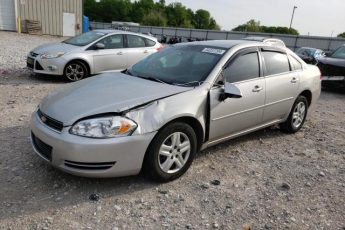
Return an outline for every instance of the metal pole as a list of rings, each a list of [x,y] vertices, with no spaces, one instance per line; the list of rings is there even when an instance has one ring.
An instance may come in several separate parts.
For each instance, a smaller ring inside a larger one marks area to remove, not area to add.
[[[290,25],[289,29],[293,28],[292,27],[293,20],[295,11],[298,7],[296,6],[294,6],[291,19]]]

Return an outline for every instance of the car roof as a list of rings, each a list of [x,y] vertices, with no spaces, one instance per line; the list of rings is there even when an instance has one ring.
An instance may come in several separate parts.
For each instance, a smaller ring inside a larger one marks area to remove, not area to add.
[[[108,35],[109,34],[128,34],[137,35],[153,40],[157,41],[157,38],[147,35],[141,33],[137,33],[128,31],[112,29],[97,29],[92,31],[103,33]]]
[[[262,41],[269,40],[273,40],[282,41],[282,40],[277,38],[271,37],[265,37],[254,36],[250,37],[246,37],[242,39],[244,40],[259,41],[264,42]]]
[[[179,43],[182,44],[201,45],[208,46],[212,46],[229,49],[235,46],[245,44],[250,44],[260,46],[263,44],[260,42],[249,41],[243,40],[208,40],[206,41],[197,41],[186,43]]]
[[[318,50],[323,51],[321,49],[310,47],[301,47],[298,49],[305,49],[314,50]]]

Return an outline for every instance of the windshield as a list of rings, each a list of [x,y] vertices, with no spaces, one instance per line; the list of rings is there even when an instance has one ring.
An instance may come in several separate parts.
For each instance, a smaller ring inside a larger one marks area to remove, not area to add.
[[[343,46],[339,48],[331,55],[331,57],[336,58],[340,58],[345,59],[345,46]]]
[[[193,86],[200,85],[206,78],[227,50],[223,48],[200,45],[179,45],[166,48],[150,56],[134,65],[129,71],[132,75],[145,78],[155,79],[167,83],[178,85]]]
[[[105,33],[94,31],[90,31],[92,32],[88,32],[63,41],[63,43],[69,44],[77,46],[84,46],[89,44],[106,35]]]
[[[314,55],[316,51],[316,49],[306,49],[302,48],[298,50],[297,53],[300,54],[307,56],[314,56]]]

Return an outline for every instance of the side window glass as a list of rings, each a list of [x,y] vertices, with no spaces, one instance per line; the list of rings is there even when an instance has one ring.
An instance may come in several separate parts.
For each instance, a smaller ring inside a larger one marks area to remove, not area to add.
[[[127,35],[128,45],[129,49],[130,48],[145,47],[145,43],[144,39],[138,36],[132,35]]]
[[[281,53],[272,51],[265,51],[263,52],[262,52],[265,62],[266,69],[267,71],[266,76],[268,75],[281,74],[279,73],[289,72],[290,70],[289,62],[286,54]]]
[[[115,35],[109,36],[105,38],[98,42],[99,43],[101,43],[105,45],[105,49],[115,49],[122,48],[124,47],[123,42],[123,36],[119,34]]]
[[[145,39],[146,43],[146,44],[147,47],[151,47],[155,45],[156,43],[156,42],[149,39]]]
[[[302,64],[294,57],[290,55],[289,55],[293,70],[302,70]]]
[[[232,83],[257,78],[260,76],[260,72],[258,55],[257,51],[252,53],[248,53],[238,57],[232,62],[230,64],[224,71],[224,76],[226,81],[230,83]]]

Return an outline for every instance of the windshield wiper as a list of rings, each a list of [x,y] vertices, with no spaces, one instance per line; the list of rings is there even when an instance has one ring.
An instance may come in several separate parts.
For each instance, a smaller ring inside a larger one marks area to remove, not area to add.
[[[137,77],[142,78],[148,80],[159,82],[165,84],[172,84],[172,83],[165,81],[162,80],[158,78],[150,77],[137,76]]]
[[[127,69],[125,70],[121,73],[127,74],[131,76],[133,76],[133,74],[129,71],[131,70]]]
[[[123,71],[123,73],[128,74],[128,75],[144,79],[148,80],[153,81],[159,82],[165,84],[173,84],[170,82],[161,80],[161,79],[153,77],[146,77],[138,75],[134,75],[129,69],[127,69]]]
[[[192,82],[180,83],[173,83],[173,85],[180,86],[190,86],[190,85],[194,87],[196,86],[200,86],[204,81],[190,81]]]

